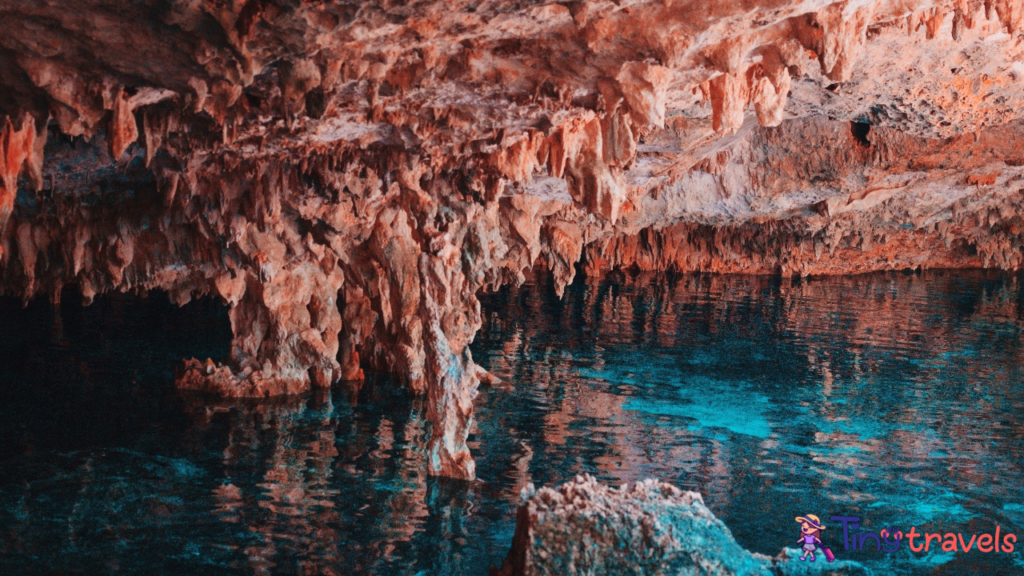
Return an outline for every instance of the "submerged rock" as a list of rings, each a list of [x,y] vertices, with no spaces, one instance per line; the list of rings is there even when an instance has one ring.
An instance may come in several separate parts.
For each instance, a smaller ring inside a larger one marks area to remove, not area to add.
[[[857,562],[845,561],[807,563],[796,560],[797,551],[785,550],[775,558],[747,551],[737,544],[728,528],[705,506],[700,493],[683,491],[667,483],[647,480],[615,489],[600,483],[588,474],[555,489],[542,488],[520,507],[511,551],[500,569],[492,572],[492,576],[597,575],[691,576],[702,575],[822,575],[851,576],[871,573]]]

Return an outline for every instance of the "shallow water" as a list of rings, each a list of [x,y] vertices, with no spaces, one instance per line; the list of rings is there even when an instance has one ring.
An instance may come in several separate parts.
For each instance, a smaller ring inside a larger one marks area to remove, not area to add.
[[[934,272],[795,281],[745,276],[616,277],[574,284],[560,301],[547,280],[483,297],[485,323],[473,346],[474,358],[505,382],[481,391],[472,443],[480,482],[464,484],[425,476],[423,406],[383,380],[274,404],[220,403],[175,393],[170,384],[179,358],[225,356],[230,338],[225,309],[207,301],[176,309],[163,299],[106,298],[87,308],[65,303],[58,317],[47,305],[0,302],[0,574],[484,574],[508,552],[520,492],[529,482],[545,486],[586,471],[614,484],[653,476],[699,492],[745,548],[769,554],[797,543],[799,514],[860,516],[862,527],[976,534],[1000,530],[1024,537],[1024,423],[1023,283],[1008,275]],[[825,542],[840,557],[861,560],[881,574],[1024,574],[1022,554],[917,552],[844,551],[840,525],[826,520]]]

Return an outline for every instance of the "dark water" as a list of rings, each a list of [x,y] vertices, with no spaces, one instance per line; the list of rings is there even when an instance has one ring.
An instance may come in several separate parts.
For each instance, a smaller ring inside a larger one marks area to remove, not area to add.
[[[471,439],[481,481],[469,484],[426,477],[424,450],[429,431],[422,405],[383,380],[296,400],[269,404],[221,403],[175,393],[170,385],[178,358],[226,355],[230,338],[225,309],[206,301],[176,309],[163,299],[106,298],[87,308],[65,303],[59,316],[44,302],[23,309],[9,301],[0,301],[0,574],[484,574],[508,552],[520,490],[529,483],[552,484],[586,471],[614,484],[654,476],[699,492],[745,547],[771,555],[797,542],[797,515],[853,515],[870,531],[889,525],[945,534],[1015,533],[1024,547],[1024,397],[1024,290],[1010,275],[935,272],[922,275],[887,274],[803,281],[741,276],[628,277],[576,283],[560,301],[547,281],[484,297],[485,324],[472,348],[476,360],[505,381],[482,392],[477,404],[477,427]],[[824,540],[841,557],[864,561],[879,574],[1024,574],[1022,554],[928,552],[843,551],[841,527],[829,521]]]

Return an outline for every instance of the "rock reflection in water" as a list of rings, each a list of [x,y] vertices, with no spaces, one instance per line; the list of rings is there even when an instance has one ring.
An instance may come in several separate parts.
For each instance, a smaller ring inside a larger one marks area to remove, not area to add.
[[[221,402],[172,392],[168,370],[182,357],[209,353],[200,346],[228,345],[231,333],[204,325],[204,315],[122,301],[68,313],[58,334],[47,306],[21,311],[0,307],[6,330],[0,338],[0,573],[482,575],[507,554],[521,491],[529,484],[552,485],[585,471],[613,484],[653,476],[699,492],[745,548],[771,555],[794,540],[792,518],[802,514],[863,516],[867,529],[889,524],[970,535],[1001,528],[1024,537],[1024,425],[1024,346],[1021,341],[1024,292],[1014,276],[962,272],[799,280],[736,276],[627,276],[577,282],[559,300],[548,277],[483,297],[484,324],[473,345],[474,358],[503,381],[482,391],[469,444],[477,459],[478,483],[452,482],[426,476],[426,408],[389,381],[369,379],[360,389],[342,387],[311,397],[270,402]],[[1020,573],[1021,555],[845,552],[835,529],[825,539],[839,555],[894,574]]]
[[[334,506],[340,491],[331,486],[333,466],[337,456],[329,395],[323,395],[309,408],[299,401],[236,407],[232,410],[216,405],[212,412],[225,411],[232,420],[223,459],[222,483],[211,490],[217,503],[216,514],[221,521],[242,526],[256,537],[243,548],[247,566],[256,574],[273,574],[279,554],[295,557],[301,573],[334,574],[340,563],[338,529],[339,515]],[[190,411],[202,423],[211,416],[211,407],[202,399],[191,399]],[[252,470],[264,470],[262,478],[251,478]]]
[[[1020,344],[1023,295],[1016,277],[995,274],[934,272],[800,280],[737,276],[622,276],[575,286],[561,302],[549,297],[543,282],[485,300],[486,320],[478,339],[478,361],[514,387],[518,408],[492,391],[479,421],[517,431],[516,443],[531,454],[532,481],[549,484],[585,471],[613,483],[653,476],[704,493],[711,508],[731,526],[743,546],[771,554],[790,539],[788,519],[814,509],[822,516],[847,513],[865,517],[869,527],[895,524],[971,534],[995,527],[1022,532],[1024,427],[1021,423],[1024,349]],[[962,573],[968,570],[1021,570],[1019,557],[931,555],[922,561],[904,552],[897,556],[855,551],[843,554],[902,573]],[[504,469],[510,480],[521,474],[509,462]]]
[[[297,573],[302,574],[403,573],[417,563],[420,551],[431,556],[426,560],[457,568],[467,535],[461,524],[470,507],[467,483],[434,480],[426,475],[425,458],[428,433],[421,406],[415,404],[403,411],[365,412],[348,405],[349,393],[319,391],[312,398],[264,402],[211,402],[209,398],[190,398],[187,406],[200,436],[221,427],[227,437],[221,462],[214,467],[220,480],[211,489],[218,520],[248,534],[240,550],[246,572],[257,574]],[[421,551],[416,549],[426,532],[443,536]]]

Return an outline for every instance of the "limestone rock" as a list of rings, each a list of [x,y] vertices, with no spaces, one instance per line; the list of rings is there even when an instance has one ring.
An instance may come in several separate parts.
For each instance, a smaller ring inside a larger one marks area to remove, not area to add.
[[[179,371],[178,386],[229,397],[295,394],[381,369],[431,404],[432,472],[471,479],[474,465],[465,444],[477,385],[486,375],[467,352],[480,323],[477,293],[522,281],[532,268],[550,268],[559,294],[581,268],[590,275],[616,268],[805,275],[932,267],[1024,268],[1024,123],[1022,11],[1020,0],[951,0],[594,1],[539,5],[511,0],[353,3],[337,2],[142,0],[131,3],[0,0],[0,293],[57,300],[64,286],[75,286],[87,302],[104,293],[164,290],[178,303],[216,295],[231,308],[232,350],[228,358],[188,360]]]
[[[611,488],[584,474],[556,489],[541,488],[519,508],[516,529],[510,553],[500,569],[492,571],[492,576],[595,576],[629,574],[648,576],[691,576],[706,575],[729,576],[861,576],[869,573],[863,566],[851,561],[801,563],[795,550],[785,550],[776,558],[748,552],[736,543],[727,527],[709,511],[698,493],[682,491],[669,484],[652,480]]]

